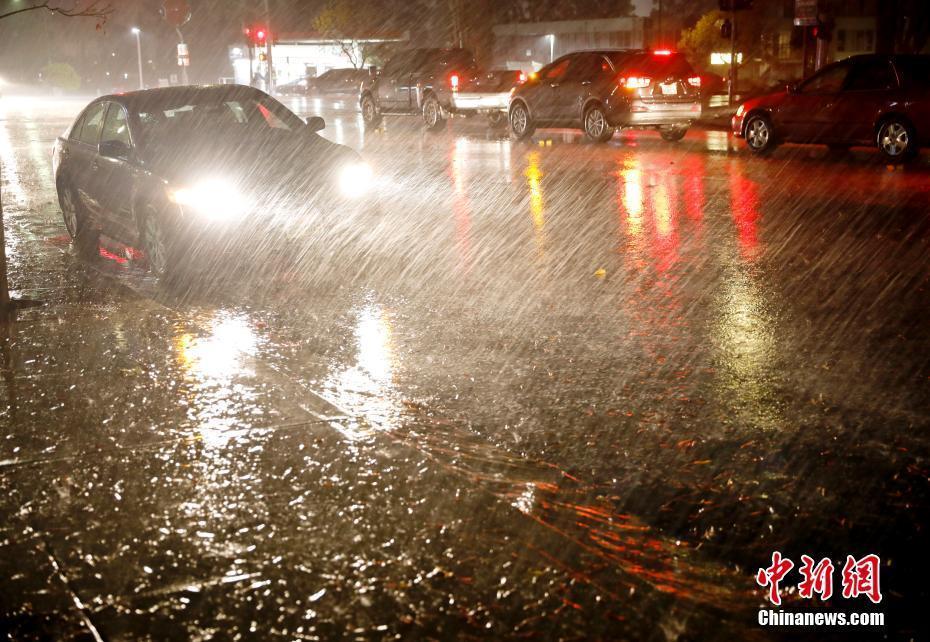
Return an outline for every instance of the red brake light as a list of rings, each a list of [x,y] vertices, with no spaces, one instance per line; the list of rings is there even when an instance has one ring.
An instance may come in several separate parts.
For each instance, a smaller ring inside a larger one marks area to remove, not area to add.
[[[620,86],[631,89],[648,87],[651,83],[651,78],[636,76],[628,76],[626,77],[620,77],[619,82]]]
[[[669,56],[673,53],[671,50],[665,49],[661,49],[659,50],[655,50],[653,51],[653,55],[658,56]]]
[[[451,88],[454,90],[458,88],[459,86],[459,76],[456,74],[452,74],[449,79]]]
[[[693,76],[688,78],[688,82],[691,86],[696,87],[701,87],[701,77],[699,76]]]

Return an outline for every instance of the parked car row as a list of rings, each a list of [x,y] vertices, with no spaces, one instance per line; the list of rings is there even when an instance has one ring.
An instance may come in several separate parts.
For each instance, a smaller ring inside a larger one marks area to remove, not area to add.
[[[485,114],[491,126],[508,126],[513,139],[529,139],[538,127],[569,127],[581,129],[590,141],[607,142],[619,128],[656,128],[666,141],[679,141],[702,112],[702,86],[713,78],[696,72],[681,54],[665,50],[604,49],[569,53],[527,76],[518,71],[480,72],[471,53],[462,49],[414,49],[398,53],[380,72],[376,70],[362,82],[358,103],[366,126],[377,126],[385,114],[421,114],[429,131],[441,130],[451,116]],[[803,82],[781,91],[743,101],[732,118],[732,130],[755,153],[766,154],[783,142],[825,144],[835,151],[858,145],[876,146],[889,160],[909,160],[930,137],[930,55],[857,55],[829,65]]]
[[[480,73],[471,52],[461,49],[414,49],[399,53],[362,85],[359,104],[366,126],[377,126],[384,114],[421,114],[428,130],[441,130],[450,116],[457,115],[487,114],[491,125],[508,124],[514,137],[520,139],[529,138],[538,126],[579,127],[591,141],[607,141],[617,128],[657,128],[666,140],[679,140],[701,113],[701,78],[682,55],[669,51],[658,51],[611,49],[575,52],[562,56],[528,77],[517,71]]]

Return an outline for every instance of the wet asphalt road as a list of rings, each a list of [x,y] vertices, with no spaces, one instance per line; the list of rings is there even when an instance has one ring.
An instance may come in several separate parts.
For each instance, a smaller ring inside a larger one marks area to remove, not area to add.
[[[702,640],[707,639],[920,639],[926,560],[930,434],[930,335],[927,330],[930,217],[929,159],[894,172],[866,149],[836,158],[817,148],[785,147],[768,159],[751,158],[724,132],[695,131],[674,145],[649,132],[617,135],[608,146],[585,145],[574,132],[542,130],[531,144],[514,144],[475,122],[457,121],[442,135],[424,134],[413,119],[389,118],[382,130],[365,132],[352,112],[326,110],[326,137],[359,149],[376,170],[381,212],[315,230],[299,260],[266,246],[184,288],[160,288],[116,246],[104,245],[95,259],[79,258],[68,240],[55,197],[48,154],[52,142],[81,104],[0,102],[0,163],[13,295],[44,301],[4,328],[0,410],[0,629],[18,638],[199,639],[473,638]],[[883,604],[835,597],[826,605],[785,595],[788,610],[885,611],[884,629],[777,631],[755,624],[764,597],[753,578],[775,549],[792,558],[881,554]]]

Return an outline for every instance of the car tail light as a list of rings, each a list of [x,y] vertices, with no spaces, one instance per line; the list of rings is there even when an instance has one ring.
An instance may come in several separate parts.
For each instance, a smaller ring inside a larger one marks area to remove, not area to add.
[[[453,90],[457,90],[459,86],[459,76],[456,74],[452,74],[449,79],[450,85]]]
[[[653,55],[658,56],[669,56],[673,53],[671,50],[665,49],[658,49],[660,50],[655,50],[653,51]]]
[[[620,86],[631,89],[648,87],[651,83],[651,78],[638,76],[628,76],[626,77],[620,77],[619,82]]]
[[[521,71],[519,74],[518,79],[518,83],[520,84],[525,83],[527,79],[527,75],[523,72]]]
[[[701,77],[699,76],[693,76],[688,78],[688,84],[689,84],[694,87],[700,88],[701,86]]]

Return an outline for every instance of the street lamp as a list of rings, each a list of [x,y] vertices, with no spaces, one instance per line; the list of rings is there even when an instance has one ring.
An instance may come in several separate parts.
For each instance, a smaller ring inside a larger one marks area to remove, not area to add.
[[[141,45],[141,30],[137,27],[132,27],[131,32],[136,36],[137,48],[138,69],[139,83],[139,88],[140,90],[144,89],[143,72]]]

